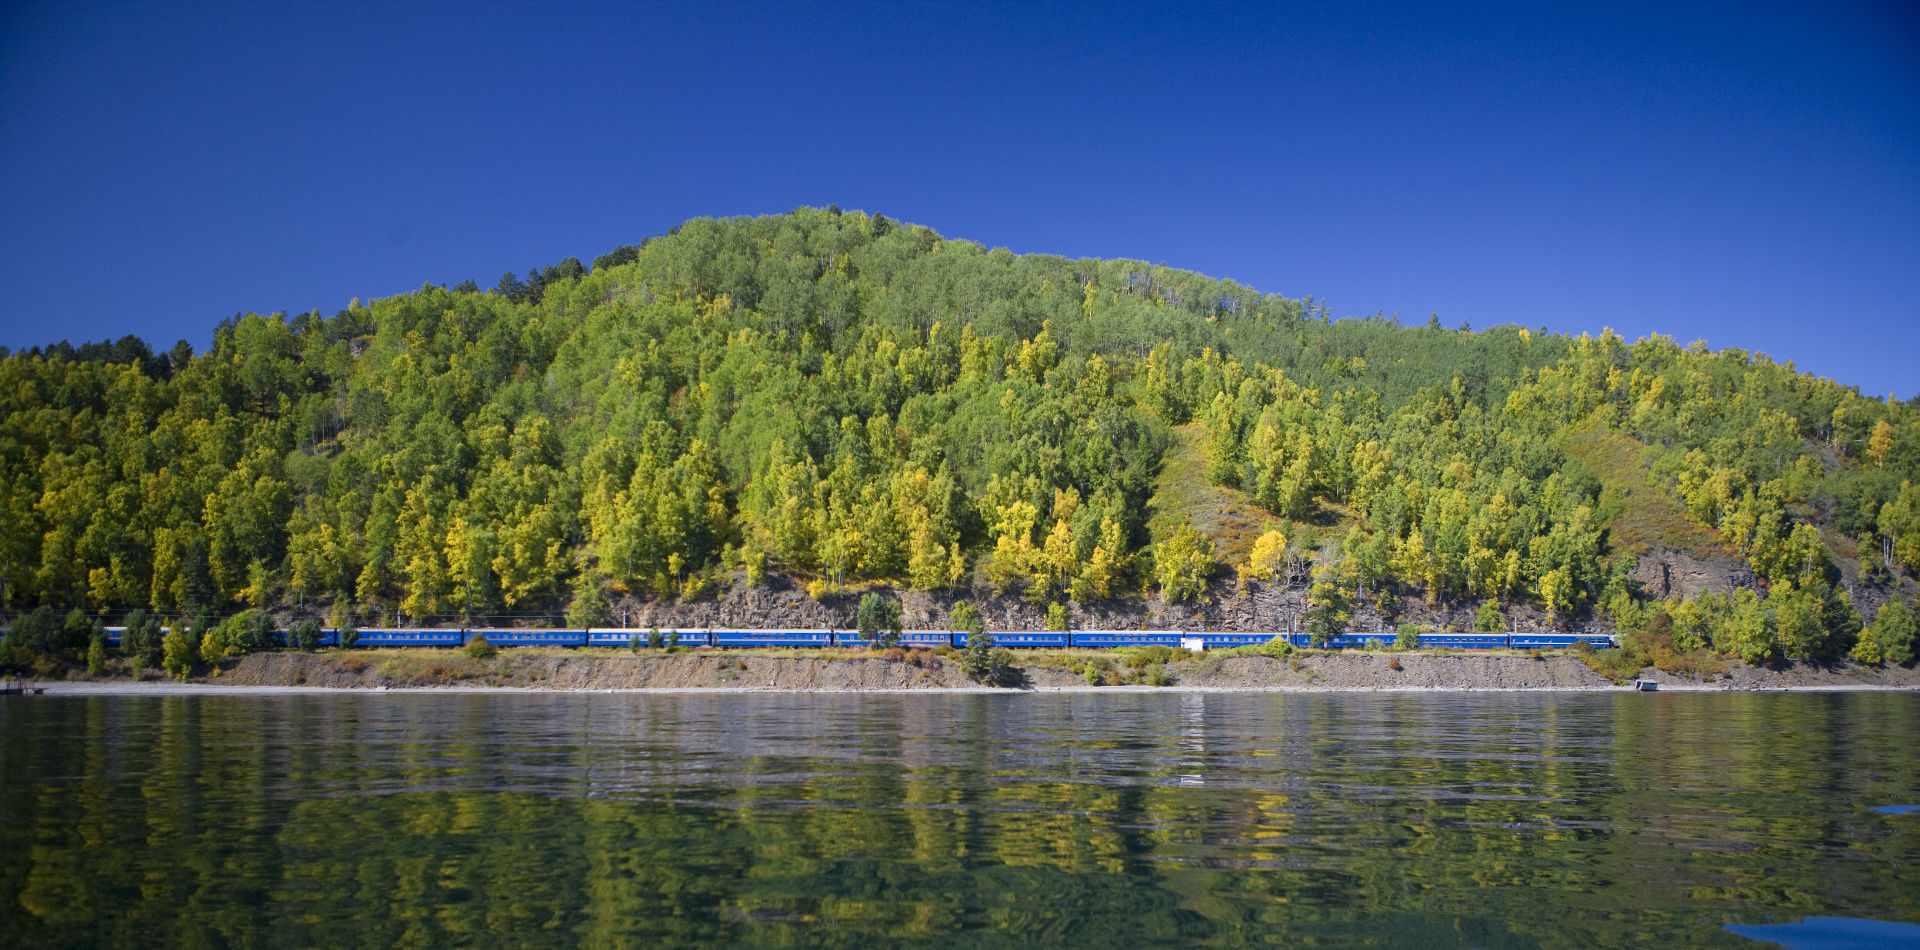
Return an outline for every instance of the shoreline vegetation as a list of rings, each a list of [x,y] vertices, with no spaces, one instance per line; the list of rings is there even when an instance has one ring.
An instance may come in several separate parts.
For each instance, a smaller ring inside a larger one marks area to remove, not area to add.
[[[911,650],[805,650],[648,652],[528,648],[475,657],[458,651],[370,650],[251,654],[181,682],[152,673],[129,680],[124,674],[35,682],[53,695],[215,694],[296,691],[437,691],[517,690],[599,692],[748,691],[845,692],[1043,692],[1116,690],[1233,692],[1510,691],[1600,691],[1632,688],[1602,674],[1576,653],[1526,653],[1298,651],[1284,657],[1234,650],[1195,654],[1155,648],[1120,651],[1038,651],[1016,657],[1001,686],[984,685],[963,673],[959,651]],[[1683,674],[1647,668],[1634,678],[1653,680],[1664,690],[1920,690],[1920,669],[1850,663],[1791,663],[1754,667],[1732,659],[1720,670]]]

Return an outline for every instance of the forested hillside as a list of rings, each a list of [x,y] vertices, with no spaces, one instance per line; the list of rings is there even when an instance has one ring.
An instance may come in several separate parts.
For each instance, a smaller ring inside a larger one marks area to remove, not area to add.
[[[204,354],[183,344],[158,357],[139,341],[18,353],[0,359],[0,606],[15,615],[42,605],[117,616],[136,607],[169,617],[222,616],[249,608],[359,622],[534,617],[605,623],[610,601],[715,598],[778,573],[825,597],[876,582],[957,597],[1015,593],[1034,605],[1218,598],[1291,585],[1304,593],[1315,628],[1336,629],[1359,611],[1389,620],[1424,603],[1481,602],[1486,623],[1610,623],[1748,657],[1908,656],[1914,572],[1920,569],[1920,404],[1873,397],[1742,350],[1496,327],[1403,326],[1387,317],[1333,319],[1318,305],[1148,263],[1013,254],[867,214],[810,209],[756,219],[698,220],[584,266],[572,259],[490,289],[433,287],[323,315],[248,315],[222,323]],[[1648,550],[1677,550],[1751,570],[1732,590],[1664,602],[1632,573]],[[1207,513],[1237,505],[1233,526]]]

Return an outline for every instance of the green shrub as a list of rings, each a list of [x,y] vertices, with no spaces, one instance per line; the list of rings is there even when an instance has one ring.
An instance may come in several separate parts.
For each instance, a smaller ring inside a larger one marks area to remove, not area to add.
[[[665,646],[665,638],[661,630],[656,626],[651,626],[646,635],[646,644],[649,649],[660,649]]]
[[[1395,647],[1404,650],[1417,649],[1420,645],[1420,637],[1419,628],[1413,623],[1402,623],[1397,629],[1396,634]]]
[[[469,657],[475,659],[489,659],[495,657],[499,649],[488,641],[483,634],[477,634],[463,646],[464,653]]]
[[[1142,679],[1148,686],[1161,687],[1173,685],[1174,678],[1167,668],[1164,662],[1155,662],[1145,666],[1142,672]]]
[[[1645,657],[1634,650],[1623,648],[1604,648],[1578,654],[1580,658],[1592,669],[1616,683],[1624,683],[1636,677],[1646,666]]]
[[[1083,671],[1083,678],[1087,686],[1097,686],[1101,685],[1102,678],[1100,669],[1094,664],[1090,662],[1085,667]]]
[[[35,659],[53,656],[64,651],[65,632],[59,618],[51,606],[43,605],[30,613],[15,620],[7,639],[10,664],[21,668],[30,667]]]
[[[1047,631],[1064,631],[1068,629],[1069,623],[1068,611],[1064,604],[1058,603],[1049,604],[1047,614],[1046,627]]]
[[[198,647],[185,624],[177,624],[163,637],[162,652],[162,666],[168,674],[181,681],[185,681],[192,671],[194,660],[199,652]]]
[[[1489,600],[1482,603],[1477,613],[1474,625],[1474,631],[1482,633],[1497,633],[1505,629],[1506,621],[1496,601]]]
[[[1173,659],[1176,654],[1174,648],[1163,645],[1152,645],[1132,649],[1126,661],[1134,670],[1143,670],[1150,665],[1157,664],[1163,665]]]
[[[201,660],[210,666],[222,660],[268,649],[272,646],[274,630],[271,615],[264,610],[250,609],[236,614],[207,631],[201,641],[199,650]]]
[[[227,656],[230,643],[230,636],[237,621],[242,620],[239,614],[203,631],[198,644],[198,659],[203,663],[210,665],[216,664]]]
[[[1260,644],[1221,650],[1216,652],[1228,656],[1262,656],[1272,658],[1285,658],[1294,654],[1294,648],[1284,635],[1277,635]]]
[[[958,631],[971,631],[977,628],[983,628],[983,620],[978,610],[969,603],[956,601],[950,611],[950,621],[951,629]]]
[[[89,645],[86,661],[89,674],[95,676],[103,675],[106,671],[107,655],[107,646],[105,634],[101,631],[95,634]]]
[[[341,648],[352,648],[356,646],[358,641],[358,632],[352,621],[347,621],[338,628],[338,643]]]

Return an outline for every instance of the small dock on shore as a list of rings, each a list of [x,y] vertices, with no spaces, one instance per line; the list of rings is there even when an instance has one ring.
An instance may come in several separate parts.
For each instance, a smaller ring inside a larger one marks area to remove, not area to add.
[[[46,687],[28,683],[17,677],[10,681],[0,681],[0,695],[37,695],[44,694]]]

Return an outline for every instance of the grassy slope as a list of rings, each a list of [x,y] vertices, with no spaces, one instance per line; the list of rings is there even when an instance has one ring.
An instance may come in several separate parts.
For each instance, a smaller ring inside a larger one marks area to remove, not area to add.
[[[1704,560],[1734,558],[1735,553],[1710,529],[1688,519],[1682,507],[1652,479],[1644,457],[1647,447],[1631,437],[1611,429],[1596,426],[1567,435],[1561,440],[1564,451],[1586,463],[1597,474],[1602,486],[1601,513],[1613,515],[1610,527],[1611,549],[1616,552],[1637,555],[1657,546],[1686,552]]]
[[[1193,422],[1174,428],[1176,444],[1166,456],[1155,479],[1155,493],[1148,503],[1148,525],[1155,544],[1169,536],[1186,520],[1214,541],[1218,561],[1229,566],[1245,563],[1255,541],[1266,529],[1277,528],[1290,539],[1299,537],[1302,525],[1276,516],[1250,501],[1240,490],[1208,483],[1206,476],[1207,430],[1203,423]],[[1344,508],[1317,498],[1311,524],[1320,538],[1343,536],[1355,518]]]

